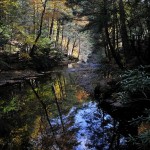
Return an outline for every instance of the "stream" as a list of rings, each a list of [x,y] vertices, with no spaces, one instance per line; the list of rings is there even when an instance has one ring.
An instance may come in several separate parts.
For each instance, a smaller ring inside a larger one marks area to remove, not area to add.
[[[0,118],[1,125],[0,130],[0,149],[5,150],[9,149],[20,150],[24,149],[49,150],[99,150],[122,149],[126,149],[127,141],[125,136],[120,131],[120,123],[110,115],[101,109],[97,101],[91,96],[95,86],[101,77],[98,72],[100,65],[94,64],[69,64],[68,67],[55,69],[50,73],[44,76],[37,78],[33,78],[23,82],[9,86],[1,87],[0,92],[1,106],[5,106],[3,110],[0,106],[1,113]]]

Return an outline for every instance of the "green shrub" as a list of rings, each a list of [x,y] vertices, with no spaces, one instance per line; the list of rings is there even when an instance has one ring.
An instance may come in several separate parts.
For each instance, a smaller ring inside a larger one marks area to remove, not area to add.
[[[149,73],[145,71],[147,67],[139,67],[138,69],[130,70],[125,71],[121,76],[122,79],[121,80],[119,83],[121,88],[120,87],[120,92],[117,93],[118,96],[117,99],[124,103],[130,102],[137,98],[144,99],[148,99],[150,96],[150,75]]]
[[[131,93],[142,91],[144,92],[146,90],[150,90],[150,74],[145,71],[143,67],[143,69],[139,68],[139,69],[130,70],[126,71],[125,72],[122,76],[122,79],[120,83],[121,83],[121,86],[123,90],[133,92]]]

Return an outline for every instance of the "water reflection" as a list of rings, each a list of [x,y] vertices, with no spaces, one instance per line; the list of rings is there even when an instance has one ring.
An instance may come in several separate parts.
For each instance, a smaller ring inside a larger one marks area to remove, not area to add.
[[[0,90],[2,105],[4,109],[0,108],[1,113],[0,118],[1,124],[0,135],[1,133],[0,142],[0,149],[34,149],[45,150],[50,149],[65,150],[95,150],[99,149],[103,150],[112,149],[117,149],[121,147],[125,144],[125,140],[123,136],[122,137],[118,131],[119,124],[109,115],[105,113],[97,106],[96,102],[92,102],[90,97],[88,93],[83,90],[80,86],[75,84],[75,72],[68,73],[64,72],[55,72],[43,77],[36,79],[29,79],[17,85],[9,87],[4,87]]]
[[[117,128],[118,127],[118,123],[109,115],[98,108],[96,102],[95,102],[84,103],[82,109],[79,110],[75,116],[75,122],[74,126],[79,126],[79,130],[76,135],[78,143],[79,141],[80,143],[76,148],[75,146],[75,150],[84,150],[82,149],[89,150],[95,150],[99,149],[106,150],[119,147],[120,145],[124,145],[125,144],[125,140],[123,136],[120,136],[118,140],[119,140],[119,142],[117,146],[115,139],[113,142],[112,139],[115,133],[114,132]]]

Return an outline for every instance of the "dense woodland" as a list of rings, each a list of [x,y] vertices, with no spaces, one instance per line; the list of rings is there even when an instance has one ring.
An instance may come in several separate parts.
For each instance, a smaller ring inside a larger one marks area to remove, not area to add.
[[[76,30],[80,33],[90,31],[95,37],[93,41],[95,45],[95,51],[103,52],[103,57],[100,57],[100,62],[105,65],[109,65],[115,69],[116,73],[119,78],[114,79],[114,82],[119,79],[119,88],[111,90],[111,98],[124,104],[132,104],[139,103],[145,107],[145,101],[147,106],[149,105],[150,97],[150,12],[150,0],[1,0],[0,3],[0,73],[7,71],[31,69],[38,71],[45,70],[50,70],[52,67],[74,61],[82,61],[80,56],[81,52],[81,46],[82,42],[79,35],[66,34],[66,24],[74,23],[74,26],[77,26]],[[142,124],[142,128],[137,137],[133,137],[131,135],[130,140],[139,148],[144,149],[148,149],[150,142],[150,118],[149,107],[144,112],[144,116],[136,118],[133,122]],[[2,103],[0,110],[3,113],[0,116],[0,121],[10,113],[11,115],[11,109],[7,111]],[[2,141],[0,139],[0,145],[2,145]],[[33,88],[33,92],[37,93]],[[36,95],[39,100],[41,99]]]
[[[149,39],[150,22],[149,17],[149,1],[103,1],[99,0],[93,1],[88,1],[84,0],[80,1],[54,1],[56,0],[48,1],[37,1],[39,0],[31,1],[14,1],[2,0],[0,7],[1,14],[0,19],[0,31],[1,43],[0,41],[1,54],[2,56],[6,55],[7,56],[13,54],[19,54],[19,58],[28,60],[33,59],[35,55],[38,56],[47,56],[52,57],[52,52],[56,52],[59,56],[63,50],[67,50],[69,43],[73,44],[72,45],[72,53],[69,55],[72,55],[75,46],[78,47],[76,53],[80,53],[79,47],[77,43],[78,37],[64,37],[63,32],[63,27],[66,22],[76,22],[81,21],[83,25],[81,30],[88,30],[91,28],[95,29],[99,34],[97,38],[97,42],[99,42],[100,46],[105,49],[105,56],[108,60],[110,62],[114,60],[121,69],[126,68],[128,64],[149,65]],[[4,62],[8,63],[9,57]],[[3,64],[3,60],[1,60],[1,64]],[[77,59],[79,54],[76,54]]]

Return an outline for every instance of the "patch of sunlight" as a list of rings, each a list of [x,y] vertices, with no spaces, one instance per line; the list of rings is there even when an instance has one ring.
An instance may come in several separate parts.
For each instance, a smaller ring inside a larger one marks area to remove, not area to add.
[[[72,56],[76,58],[78,58],[79,50],[78,48],[74,48],[74,50]]]

